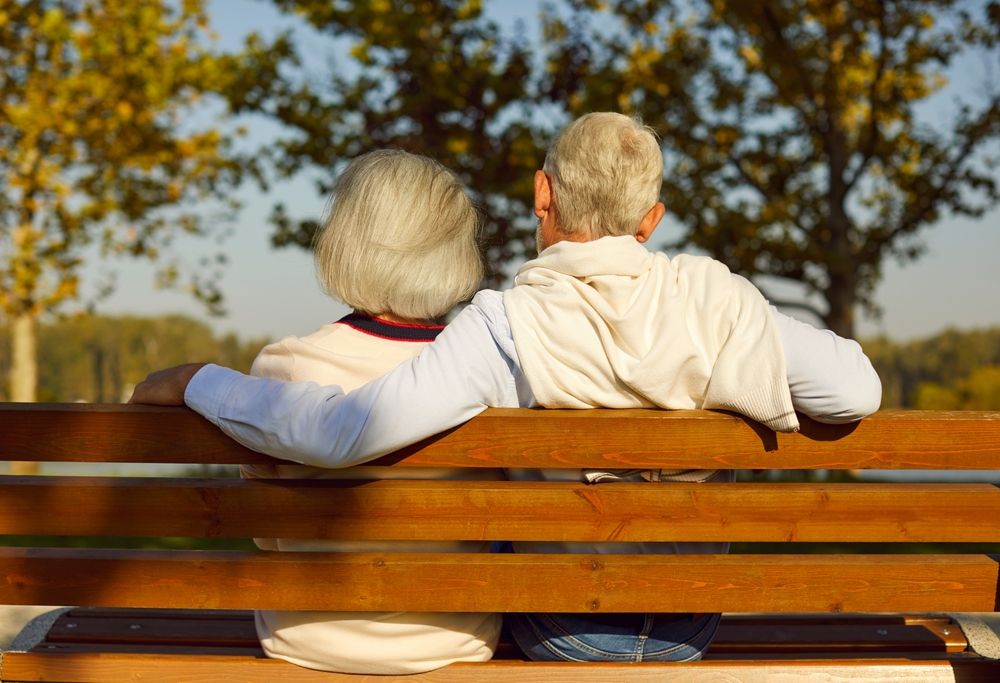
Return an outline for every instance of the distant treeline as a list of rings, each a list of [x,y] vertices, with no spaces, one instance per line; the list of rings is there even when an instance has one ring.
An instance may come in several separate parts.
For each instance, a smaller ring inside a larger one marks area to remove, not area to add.
[[[87,315],[40,325],[38,333],[39,402],[121,402],[127,400],[134,386],[153,370],[187,362],[209,361],[247,371],[255,355],[270,340],[262,339],[242,341],[234,334],[215,336],[209,326],[197,320],[179,315],[156,317],[121,316],[117,317]],[[0,371],[5,379],[10,366],[10,347],[5,342],[0,348]],[[0,397],[6,400],[7,383],[0,383]],[[7,340],[6,330],[0,324],[0,339]]]
[[[882,338],[865,341],[863,345],[881,377],[883,386],[883,408],[895,408],[1000,410],[1000,327],[982,330],[966,331],[949,330],[929,338],[901,343]]]
[[[153,370],[186,362],[211,361],[247,372],[255,355],[270,339],[242,340],[232,333],[217,337],[205,323],[178,314],[164,317],[111,316],[84,316],[42,325],[39,330],[39,401],[117,402],[126,400],[135,384]],[[968,331],[949,330],[930,338],[900,343],[880,337],[862,343],[883,382],[883,408],[965,409],[1000,410],[1000,328]],[[0,346],[0,371],[5,378],[10,365],[10,350],[6,344]],[[0,382],[0,398],[6,399],[6,382]],[[0,324],[0,339],[7,339],[4,328]]]

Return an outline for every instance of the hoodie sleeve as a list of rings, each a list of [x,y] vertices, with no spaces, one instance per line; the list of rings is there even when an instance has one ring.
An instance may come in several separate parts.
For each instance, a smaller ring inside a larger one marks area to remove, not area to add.
[[[785,353],[788,381],[794,407],[799,411],[820,422],[841,423],[859,420],[877,411],[881,402],[882,389],[880,379],[861,347],[856,341],[840,337],[831,331],[818,329],[781,313],[772,305],[771,310],[780,335]]]
[[[323,387],[313,383],[285,382],[246,376],[228,369],[210,365],[196,373],[185,393],[185,403],[246,447],[280,458],[318,467],[339,468],[362,463],[456,426],[482,412],[487,407],[518,407],[518,394],[512,361],[500,349],[482,309],[471,304],[417,356],[383,376],[347,394],[338,386]]]

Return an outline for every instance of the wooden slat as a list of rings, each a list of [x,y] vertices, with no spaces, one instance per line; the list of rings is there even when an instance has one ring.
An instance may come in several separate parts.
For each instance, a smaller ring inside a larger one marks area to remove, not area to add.
[[[1000,488],[989,484],[802,484],[777,483],[739,484],[584,484],[540,482],[428,481],[263,481],[82,477],[0,477],[0,534],[143,536],[330,538],[340,540],[490,540],[673,541],[1000,542]]]
[[[99,606],[292,609],[324,609],[354,611],[412,611],[695,612],[994,611],[997,593],[997,561],[983,555],[755,555],[515,555],[403,553],[254,553],[190,551],[134,551],[1,548],[0,553],[0,604],[82,604]]]
[[[913,661],[906,659],[861,659],[782,661],[707,661],[691,663],[584,663],[507,662],[499,661],[451,665],[431,672],[400,677],[370,676],[313,671],[278,660],[196,655],[168,658],[156,655],[128,654],[69,654],[13,653],[4,655],[3,668],[4,680],[56,683],[103,683],[127,680],[154,680],[160,683],[199,683],[206,680],[235,680],[247,683],[382,683],[397,681],[413,683],[511,683],[619,683],[624,680],[636,683],[704,683],[722,681],[761,683],[779,680],[785,683],[917,682],[922,683],[995,683],[998,673],[997,663],[992,661],[966,660]]]
[[[879,469],[1000,469],[1000,412],[886,411],[852,425],[823,425],[804,419],[800,434],[777,434],[742,417],[717,412],[634,410],[557,411],[493,409],[457,428],[386,458],[403,466],[665,468]],[[183,408],[69,404],[5,404],[0,407],[0,434],[4,434],[1,457],[11,460],[120,462],[230,463],[271,461],[231,442],[207,422]]]

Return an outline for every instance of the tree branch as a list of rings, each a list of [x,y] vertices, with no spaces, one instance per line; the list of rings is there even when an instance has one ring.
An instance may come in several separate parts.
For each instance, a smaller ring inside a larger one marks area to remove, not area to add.
[[[993,98],[990,108],[984,111],[978,122],[971,126],[971,131],[965,134],[965,139],[959,150],[953,157],[940,183],[929,192],[922,195],[923,200],[916,211],[912,212],[909,218],[901,218],[898,224],[889,234],[889,239],[897,233],[910,232],[925,219],[927,215],[942,198],[956,180],[962,165],[982,138],[974,130],[983,128],[987,126],[1000,115],[1000,94]]]
[[[749,175],[743,167],[740,159],[736,158],[731,151],[727,155],[727,159],[736,169],[745,182],[758,192],[765,201],[770,200],[770,195],[765,188]],[[802,232],[803,236],[808,236],[809,232],[802,224],[798,215],[788,212],[788,216],[794,226]]]
[[[773,8],[767,3],[762,3],[763,15],[776,43],[787,56],[787,64],[797,66],[802,63],[785,38],[782,25],[774,13]],[[801,68],[793,68],[797,75],[808,100],[812,102],[817,102],[816,94],[808,77]],[[794,99],[786,95],[776,81],[772,78],[772,82],[785,99],[802,114],[808,119],[805,110],[794,104]]]
[[[860,163],[846,184],[846,191],[849,192],[859,180],[873,157],[879,136],[879,131],[876,113],[876,106],[877,90],[885,71],[887,60],[887,30],[884,4],[879,2],[879,52],[875,75],[872,81],[869,91],[869,100],[870,108],[866,139],[862,146],[863,150]]]
[[[805,302],[792,300],[782,300],[771,298],[764,289],[757,285],[759,289],[771,305],[781,308],[788,308],[801,310],[813,316],[822,323],[825,324],[825,314],[814,306]]]

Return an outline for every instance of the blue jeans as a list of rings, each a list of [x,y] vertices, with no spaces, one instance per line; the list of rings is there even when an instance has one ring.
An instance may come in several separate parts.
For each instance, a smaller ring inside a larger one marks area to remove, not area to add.
[[[719,625],[720,614],[593,614],[561,614],[507,614],[507,624],[516,643],[529,659],[537,661],[600,661],[623,662],[654,661],[692,661],[700,659],[711,643]]]

